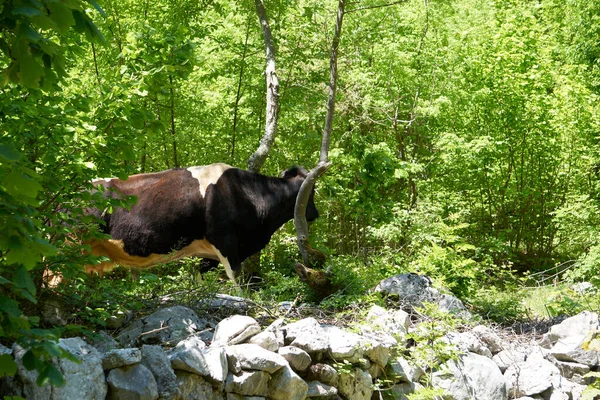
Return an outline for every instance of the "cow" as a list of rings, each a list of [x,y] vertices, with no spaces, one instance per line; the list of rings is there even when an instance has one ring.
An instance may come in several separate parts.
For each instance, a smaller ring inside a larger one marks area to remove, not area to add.
[[[116,208],[110,212],[106,210],[94,209],[89,212],[103,221],[100,229],[111,238],[90,240],[87,244],[91,247],[91,255],[107,257],[111,260],[84,267],[87,272],[102,275],[116,264],[137,268],[145,268],[191,256],[196,256],[221,261],[228,276],[237,287],[236,278],[241,269],[241,263],[249,256],[263,249],[277,229],[294,217],[294,207],[300,187],[307,175],[307,171],[300,167],[293,167],[287,170],[279,177],[271,177],[218,163],[209,165],[134,175],[125,180],[113,178],[96,180],[92,183],[97,190],[104,190],[104,197],[117,198],[133,195],[138,199],[131,208]],[[312,191],[305,216],[310,223],[319,216]]]

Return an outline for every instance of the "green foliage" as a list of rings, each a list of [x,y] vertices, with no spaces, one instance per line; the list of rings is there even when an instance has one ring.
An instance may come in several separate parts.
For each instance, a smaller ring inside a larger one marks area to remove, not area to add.
[[[476,313],[482,317],[498,323],[507,323],[524,320],[528,317],[526,306],[518,294],[520,292],[514,286],[504,290],[492,286],[488,288],[479,288],[468,300]]]

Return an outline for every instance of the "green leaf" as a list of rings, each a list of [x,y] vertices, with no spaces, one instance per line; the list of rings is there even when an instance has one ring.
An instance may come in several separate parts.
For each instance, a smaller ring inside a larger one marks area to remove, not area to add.
[[[89,4],[90,3],[105,19],[107,16],[105,12],[99,5],[96,1],[92,0],[88,0]]]
[[[34,369],[39,365],[39,361],[31,349],[24,354],[24,355],[22,359],[23,366],[28,370],[30,371]]]
[[[5,177],[2,183],[5,187],[7,192],[17,198],[23,197],[28,197],[32,199],[36,198],[38,192],[42,190],[42,186],[38,182],[26,175],[16,171],[13,171]]]
[[[15,162],[22,158],[22,154],[18,151],[10,144],[4,144],[0,143],[0,161],[8,163],[9,162]]]
[[[16,271],[14,275],[13,281],[17,287],[25,289],[34,295],[36,291],[35,285],[29,273],[25,267],[19,266]]]
[[[2,354],[0,357],[0,377],[9,376],[14,376],[17,371],[17,365],[10,354]]]
[[[32,7],[22,6],[24,7],[20,7],[13,9],[12,14],[15,15],[23,15],[28,17],[32,17],[40,15],[43,15],[41,11],[38,9]]]
[[[10,299],[4,296],[0,296],[0,311],[1,311],[14,318],[18,318],[23,314],[19,308],[18,302],[12,299]]]
[[[75,20],[73,16],[73,11],[67,6],[60,2],[48,2],[47,6],[50,11],[50,16],[56,23],[58,29],[60,33],[65,34],[68,32],[69,28],[75,24]]]

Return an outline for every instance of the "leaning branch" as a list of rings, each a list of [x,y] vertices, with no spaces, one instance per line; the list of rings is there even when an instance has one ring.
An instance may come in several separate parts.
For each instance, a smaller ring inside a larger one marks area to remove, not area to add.
[[[303,183],[297,196],[294,217],[294,221],[296,229],[298,246],[305,265],[310,266],[309,253],[310,247],[308,241],[308,224],[306,218],[306,210],[311,192],[317,179],[327,171],[331,164],[328,160],[328,155],[330,143],[330,138],[333,124],[335,103],[335,99],[337,84],[337,68],[338,50],[340,41],[342,25],[346,0],[339,0],[337,14],[335,31],[332,43],[330,59],[330,77],[326,117],[321,146],[319,162],[309,173],[307,177]]]

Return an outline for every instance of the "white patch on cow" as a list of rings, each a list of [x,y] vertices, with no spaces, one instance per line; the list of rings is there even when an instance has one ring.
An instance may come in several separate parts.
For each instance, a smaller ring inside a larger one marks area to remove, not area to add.
[[[223,256],[219,250],[215,247],[211,245],[212,248],[217,256],[219,260],[223,265],[227,275],[237,288],[239,288],[233,271],[227,258]]]
[[[215,184],[224,172],[232,167],[226,164],[222,163],[217,163],[206,166],[189,167],[187,169],[198,182],[201,195],[204,197],[207,189],[210,184]]]

